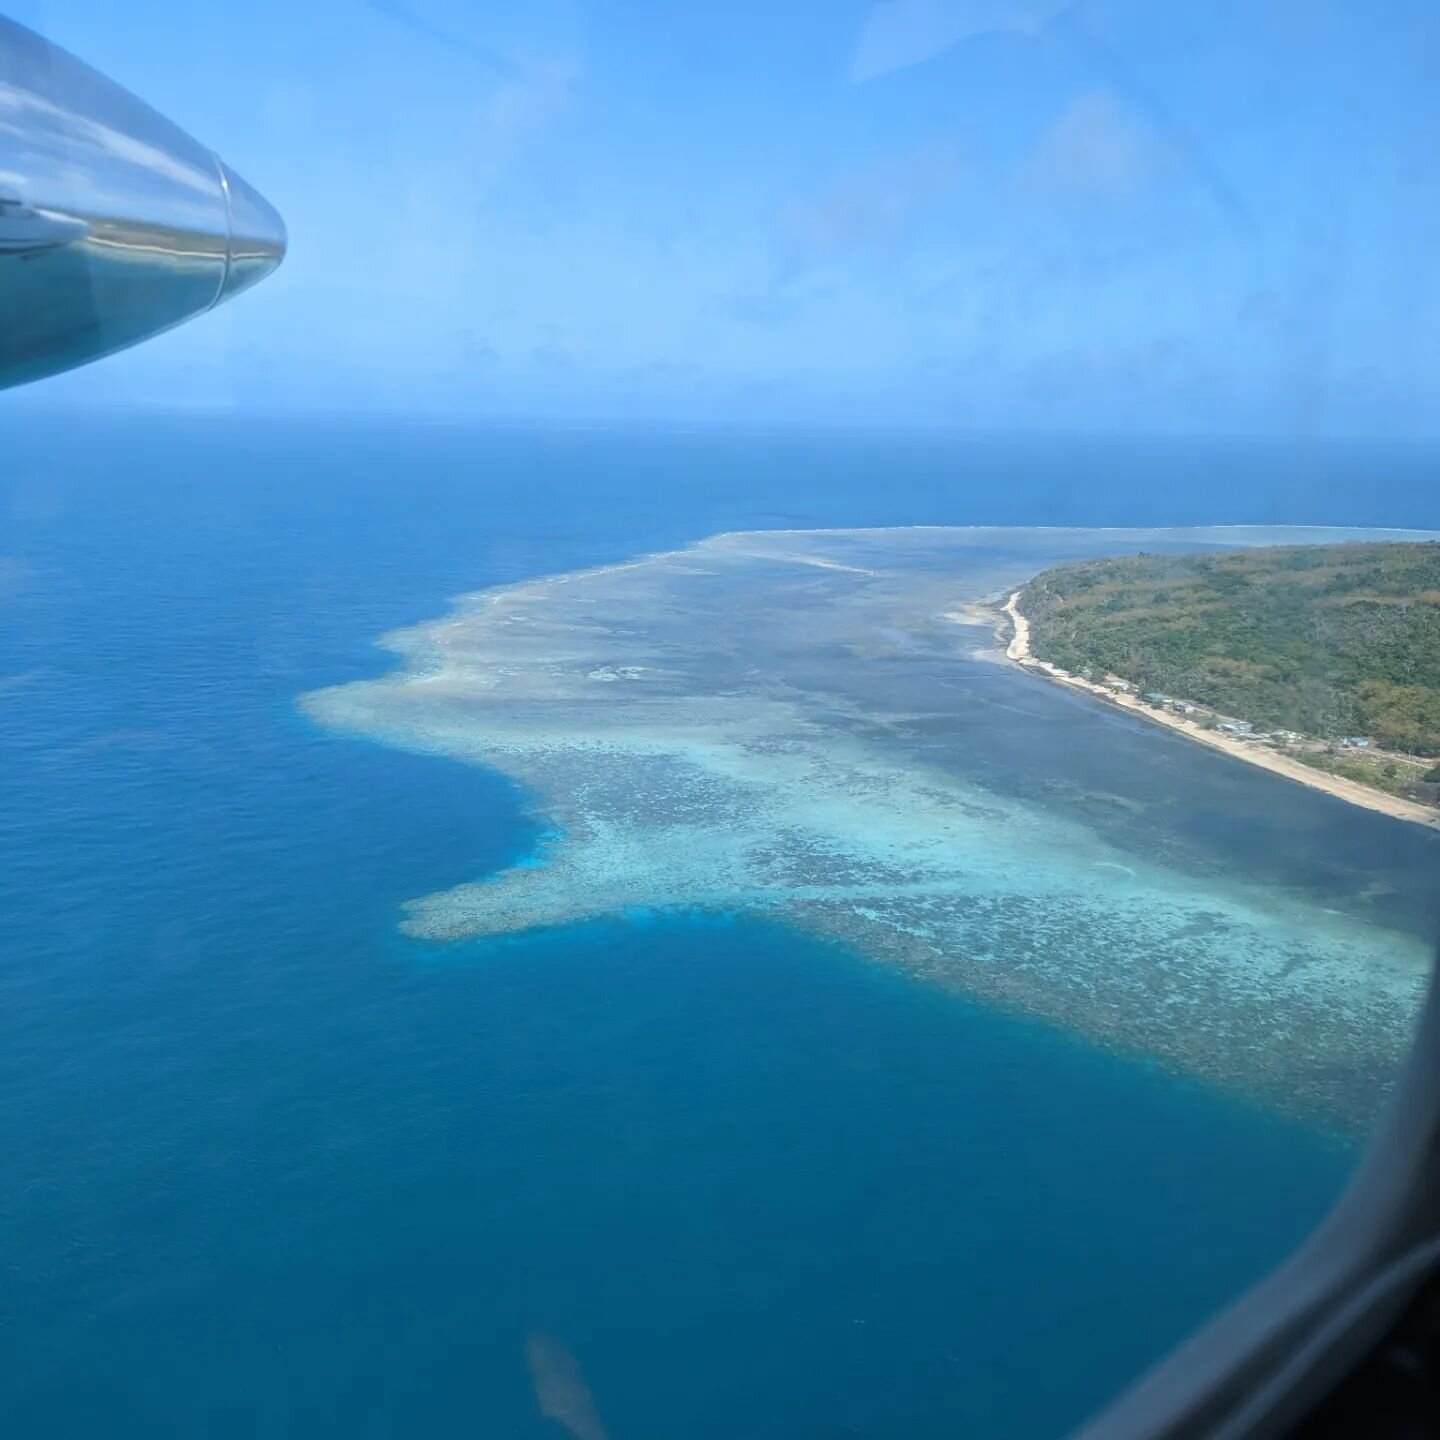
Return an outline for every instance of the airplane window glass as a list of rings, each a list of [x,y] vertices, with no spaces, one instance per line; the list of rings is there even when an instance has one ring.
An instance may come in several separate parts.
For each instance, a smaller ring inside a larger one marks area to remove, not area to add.
[[[631,0],[316,0],[308,5],[11,0],[0,26],[0,668],[0,1428],[11,1437],[565,1435],[577,1440],[1061,1437],[1294,1251],[1341,1193],[1396,1082],[1429,981],[1440,826],[1440,563],[1433,6],[1297,0],[845,0],[667,6]]]

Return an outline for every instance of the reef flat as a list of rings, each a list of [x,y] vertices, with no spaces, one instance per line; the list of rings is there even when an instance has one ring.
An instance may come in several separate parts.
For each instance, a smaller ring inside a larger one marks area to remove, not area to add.
[[[328,728],[495,768],[520,781],[556,837],[533,862],[409,903],[401,926],[433,941],[491,937],[637,910],[695,908],[762,915],[841,942],[866,956],[1328,1124],[1351,1128],[1369,1119],[1395,1072],[1425,985],[1430,953],[1419,935],[1363,908],[1255,878],[1242,863],[1189,864],[1171,845],[1116,842],[1114,827],[1086,823],[1084,808],[1048,803],[1086,758],[1075,706],[1005,664],[986,605],[1052,564],[1095,555],[1375,538],[1376,531],[1222,528],[1205,531],[942,528],[731,533],[629,563],[524,582],[461,598],[451,615],[382,638],[404,661],[393,675],[307,694],[304,711]],[[986,782],[987,751],[1022,723],[1041,737],[1027,758],[1034,794]],[[1173,805],[1162,765],[1132,808]],[[1137,725],[1122,740],[1143,761],[1168,738]],[[1300,791],[1288,805],[1335,804]],[[1206,754],[1195,763],[1234,768],[1238,762]]]

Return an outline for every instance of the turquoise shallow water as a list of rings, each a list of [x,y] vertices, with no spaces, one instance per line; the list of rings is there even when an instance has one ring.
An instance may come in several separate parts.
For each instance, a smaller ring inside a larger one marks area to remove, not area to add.
[[[404,749],[494,768],[517,780],[563,838],[544,848],[544,865],[522,865],[407,903],[402,929],[418,937],[449,941],[551,928],[640,908],[731,910],[844,942],[866,957],[1195,1076],[1303,1118],[1359,1132],[1372,1122],[1401,1062],[1432,964],[1428,937],[1405,932],[1404,880],[1384,839],[1398,826],[1069,694],[1003,661],[984,602],[1069,556],[1161,547],[1285,543],[1435,532],[1250,527],[1064,530],[1039,526],[734,531],[692,547],[481,592],[434,621],[383,638],[402,664],[390,677],[308,693],[300,705],[318,723]],[[1196,842],[1190,796],[1223,813],[1222,782],[1245,797],[1229,816],[1244,841],[1245,871],[1226,847]],[[1090,782],[1096,758],[1119,749],[1133,767],[1166,759],[1192,780],[1140,774],[1124,794]],[[996,736],[1023,718],[1041,744],[1007,768],[990,765]],[[1329,846],[1331,882],[1297,882],[1300,863]],[[1414,857],[1440,854],[1440,835],[1414,832]],[[1253,857],[1269,852],[1268,879],[1248,873]],[[1045,787],[1027,802],[1015,780]]]
[[[1295,514],[1296,474],[1258,459],[1203,514],[1180,513],[1151,453],[1072,455],[821,441],[493,437],[434,430],[252,429],[160,420],[90,427],[17,426],[2,494],[0,909],[6,919],[0,1002],[0,1424],[19,1436],[563,1435],[540,1411],[527,1354],[570,1355],[613,1439],[1057,1434],[1293,1242],[1330,1200],[1351,1162],[1343,1144],[1037,1025],[994,1014],[775,925],[648,914],[487,945],[426,946],[397,933],[398,904],[531,853],[545,824],[493,773],[325,735],[295,713],[297,693],[383,671],[375,634],[438,613],[449,593],[623,557],[733,527],[938,521],[1305,519],[1427,525],[1421,456],[1388,493],[1394,514],[1346,514],[1345,457],[1329,459],[1318,513]],[[1363,828],[1361,864],[1397,877],[1396,915],[1414,926],[1424,837]],[[1335,879],[1312,855],[1291,879],[1300,886]],[[1211,837],[1221,851],[1247,844],[1244,826]],[[988,483],[1002,464],[1019,478],[1001,495]]]

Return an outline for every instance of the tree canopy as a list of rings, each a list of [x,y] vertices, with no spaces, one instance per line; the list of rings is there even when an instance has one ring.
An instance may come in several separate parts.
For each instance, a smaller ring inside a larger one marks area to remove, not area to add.
[[[1184,556],[1139,555],[1082,562],[1047,570],[1025,586],[1019,605],[1030,623],[1034,655],[1073,672],[1087,667],[1112,673],[1150,690],[1193,701],[1268,728],[1286,728],[1321,737],[1365,736],[1382,746],[1424,756],[1440,756],[1440,542],[1383,542],[1273,548]]]

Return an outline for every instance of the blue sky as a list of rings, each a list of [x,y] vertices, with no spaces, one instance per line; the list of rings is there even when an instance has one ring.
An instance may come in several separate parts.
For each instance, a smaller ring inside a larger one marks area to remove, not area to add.
[[[947,424],[966,428],[1432,435],[1440,428],[1440,191],[1433,158],[1440,152],[1440,9],[1428,0],[1204,0],[728,0],[724,5],[660,0],[210,0],[10,0],[7,11],[106,70],[214,148],[280,208],[291,230],[291,255],[279,274],[240,301],[158,341],[47,386],[50,399],[92,403],[384,411],[524,419]]]

